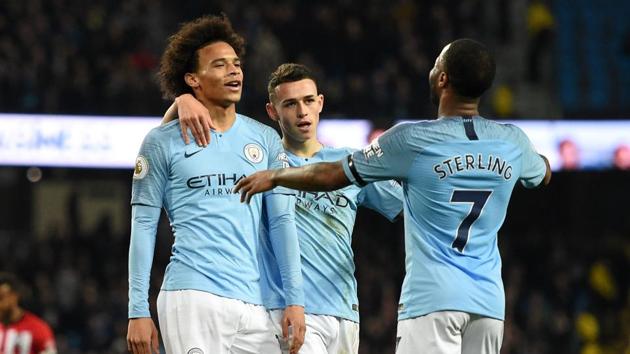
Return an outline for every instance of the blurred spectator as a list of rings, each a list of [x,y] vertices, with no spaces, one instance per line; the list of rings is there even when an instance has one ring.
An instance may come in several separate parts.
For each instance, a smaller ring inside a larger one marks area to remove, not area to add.
[[[613,164],[615,168],[622,170],[630,170],[630,146],[623,144],[617,147],[614,151],[613,160]]]
[[[499,117],[513,117],[514,113],[514,95],[512,89],[507,85],[499,85],[494,91],[492,97],[492,103],[494,110],[495,114]]]
[[[569,139],[563,139],[558,145],[558,151],[561,162],[561,170],[576,170],[580,168],[581,161],[580,160],[580,153],[579,148],[573,140]]]
[[[0,353],[4,353],[9,354],[17,352],[27,354],[56,354],[56,348],[54,336],[48,324],[36,315],[24,309],[20,304],[20,302],[26,291],[24,287],[15,275],[7,273],[0,273]]]
[[[527,12],[527,22],[529,41],[527,58],[528,66],[528,80],[535,83],[539,82],[544,71],[546,72],[545,68],[551,64],[550,58],[551,44],[553,33],[554,19],[550,9],[544,0],[531,0]]]

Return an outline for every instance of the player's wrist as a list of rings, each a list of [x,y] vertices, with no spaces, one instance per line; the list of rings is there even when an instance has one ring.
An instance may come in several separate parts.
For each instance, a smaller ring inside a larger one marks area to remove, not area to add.
[[[279,182],[282,178],[282,173],[283,169],[275,169],[277,170],[273,170],[270,177],[270,181],[272,185],[272,189],[278,186],[279,184]]]

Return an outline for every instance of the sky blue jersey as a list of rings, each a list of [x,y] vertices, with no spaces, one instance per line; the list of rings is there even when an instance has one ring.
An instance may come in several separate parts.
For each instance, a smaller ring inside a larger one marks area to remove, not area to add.
[[[356,280],[354,276],[355,268],[351,245],[353,229],[358,206],[364,206],[379,212],[391,221],[402,212],[402,188],[396,181],[384,181],[361,187],[352,185],[334,192],[311,192],[297,191],[296,218],[304,283],[305,303],[305,313],[334,316],[358,322],[359,318]],[[262,274],[262,285],[265,306],[269,308],[284,308],[284,299],[282,295],[282,281],[272,270]],[[299,157],[288,152],[290,166],[297,167],[318,162],[337,161],[351,154],[351,149],[323,147],[317,154],[308,158]],[[264,267],[275,268],[276,260],[267,242],[262,251]]]
[[[131,202],[134,208],[130,249],[129,272],[130,294],[129,317],[146,317],[148,313],[147,297],[151,264],[155,242],[155,227],[158,218],[148,216],[150,222],[146,223],[146,208],[153,207],[149,211],[164,208],[169,218],[175,237],[170,261],[166,269],[162,290],[194,289],[255,304],[262,304],[259,263],[260,229],[261,214],[264,208],[274,231],[268,235],[274,252],[281,252],[282,275],[275,274],[285,280],[287,296],[293,304],[303,304],[298,243],[294,221],[294,198],[277,189],[263,195],[254,197],[250,204],[240,203],[240,195],[232,192],[234,186],[240,179],[257,171],[288,166],[288,159],[282,148],[279,136],[273,129],[238,113],[233,126],[226,132],[212,132],[211,142],[206,149],[193,144],[186,145],[181,138],[179,120],[152,129],[143,141],[137,161],[134,176]],[[272,272],[278,273],[279,269],[275,268]]]
[[[525,187],[534,187],[540,184],[546,174],[546,165],[542,157],[537,154],[526,135],[516,125],[500,124],[477,116],[472,117],[444,117],[437,120],[401,124],[392,128],[362,151],[356,152],[344,162],[344,170],[348,178],[359,185],[379,180],[396,179],[402,182],[405,199],[404,205],[406,262],[406,274],[403,284],[399,306],[399,320],[415,317],[442,310],[462,311],[504,320],[505,305],[504,292],[501,276],[501,260],[497,245],[497,233],[505,218],[509,200],[516,181],[520,180]]]

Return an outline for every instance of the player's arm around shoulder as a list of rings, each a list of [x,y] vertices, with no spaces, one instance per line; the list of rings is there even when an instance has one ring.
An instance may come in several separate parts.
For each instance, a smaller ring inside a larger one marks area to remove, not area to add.
[[[206,147],[210,142],[210,129],[214,127],[213,121],[207,108],[191,94],[182,94],[176,98],[172,105],[168,109],[165,113],[161,122],[162,126],[176,119],[180,119],[181,134],[185,144],[189,144],[190,140],[188,134],[188,130],[190,130],[198,146]]]

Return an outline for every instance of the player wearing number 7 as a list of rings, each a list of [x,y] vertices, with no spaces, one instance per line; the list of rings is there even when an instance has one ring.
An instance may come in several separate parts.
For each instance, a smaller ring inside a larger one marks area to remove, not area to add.
[[[478,115],[479,98],[491,86],[495,72],[495,61],[485,46],[470,39],[459,39],[444,47],[429,75],[432,102],[438,105],[438,120],[401,124],[392,128],[367,147],[338,162],[314,164],[297,168],[262,171],[240,181],[235,188],[241,192],[241,200],[249,200],[252,195],[280,185],[301,190],[334,190],[353,183],[360,186],[379,180],[397,179],[402,182],[405,196],[404,214],[405,226],[406,270],[399,307],[396,354],[427,353],[499,353],[502,341],[505,300],[501,272],[501,260],[497,245],[497,233],[504,221],[511,193],[517,181],[529,188],[549,184],[551,173],[546,157],[537,154],[526,135],[514,125],[496,123]]]

